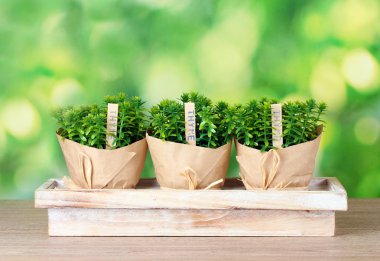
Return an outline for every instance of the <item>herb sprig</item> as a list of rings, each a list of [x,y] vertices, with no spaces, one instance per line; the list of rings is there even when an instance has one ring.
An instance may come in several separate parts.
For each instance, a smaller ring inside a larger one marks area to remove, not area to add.
[[[183,93],[179,100],[180,101],[168,100],[162,100],[159,104],[152,107],[150,111],[150,132],[152,136],[164,140],[181,143],[186,143],[185,134],[185,126],[184,103],[189,102],[194,102],[196,114],[196,145],[201,147],[216,148],[228,143],[233,138],[233,127],[234,121],[231,119],[235,116],[230,113],[228,104],[224,102],[220,102],[215,105],[206,97],[195,92]]]
[[[272,141],[271,108],[271,104],[279,102],[265,98],[260,100],[253,100],[244,106],[240,105],[236,106],[235,131],[236,138],[241,144],[264,151],[273,149]],[[327,107],[325,103],[317,103],[313,98],[304,102],[297,101],[295,102],[285,102],[282,107],[283,119],[283,148],[309,141],[314,139],[318,136],[317,127],[324,122],[321,117],[325,112]]]
[[[118,126],[113,145],[113,149],[125,146],[144,138],[147,124],[146,110],[144,107],[144,102],[138,97],[126,97],[123,93],[113,96],[106,96],[103,104],[99,105],[72,107],[73,106],[59,108],[52,113],[56,121],[58,129],[57,133],[63,137],[81,144],[101,149],[105,148],[107,131],[106,127],[107,121],[107,103],[116,103],[119,105],[118,114]]]

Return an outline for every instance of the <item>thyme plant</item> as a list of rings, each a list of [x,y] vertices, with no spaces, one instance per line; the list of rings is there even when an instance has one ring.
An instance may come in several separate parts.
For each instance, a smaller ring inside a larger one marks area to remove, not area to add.
[[[158,104],[154,106],[150,109],[150,124],[149,129],[150,135],[160,139],[175,142],[181,143],[185,143],[185,122],[183,105],[179,102],[172,100],[165,99]]]
[[[164,140],[181,143],[186,143],[185,134],[185,126],[184,103],[187,102],[194,102],[196,114],[196,145],[201,147],[216,148],[221,146],[229,142],[233,136],[233,127],[229,126],[233,124],[232,118],[233,116],[229,111],[229,107],[227,103],[221,102],[213,105],[210,99],[195,92],[181,94],[180,101],[168,100],[163,100],[157,105],[152,107],[150,113],[150,132],[152,136]]]
[[[236,112],[235,121],[235,131],[236,139],[241,143],[247,146],[258,149],[262,151],[267,151],[273,148],[272,141],[272,134],[273,132],[271,120],[271,104],[276,103],[278,101],[265,99],[258,100],[253,100],[244,106],[240,105],[235,107]],[[327,107],[325,103],[317,103],[315,100],[311,99],[304,102],[287,102],[282,105],[283,121],[283,147],[287,147],[309,141],[314,139],[318,136],[317,127],[324,122],[320,118],[325,112]]]
[[[126,98],[124,92],[114,96],[105,96],[105,107],[109,103],[118,103],[118,119],[117,134],[115,137],[114,145],[116,148],[126,146],[136,141],[143,139],[145,135],[147,124],[147,119],[146,110],[144,107],[145,102],[139,97],[135,96],[128,98]]]
[[[317,103],[315,100],[311,99],[304,102],[286,102],[283,106],[283,131],[284,147],[286,147],[309,141],[317,138],[318,134],[316,130],[318,126],[324,123],[321,117],[326,111],[327,107],[326,103]]]
[[[130,97],[126,98],[125,94],[121,93],[114,96],[106,96],[103,104],[99,105],[72,107],[73,106],[59,108],[52,113],[56,121],[58,129],[57,133],[63,137],[84,145],[101,149],[105,148],[107,131],[106,127],[107,121],[107,103],[116,103],[119,105],[118,112],[118,122],[117,131],[112,148],[114,149],[122,147],[144,138],[147,123],[146,110],[144,107],[144,102],[138,97]]]

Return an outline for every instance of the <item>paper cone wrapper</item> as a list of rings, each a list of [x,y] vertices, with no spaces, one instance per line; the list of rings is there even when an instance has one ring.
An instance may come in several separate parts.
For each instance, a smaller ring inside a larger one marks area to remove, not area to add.
[[[240,172],[241,177],[246,189],[255,189],[259,190],[276,189],[307,189],[308,185],[312,178],[315,166],[315,162],[322,134],[322,126],[319,126],[317,130],[319,135],[317,138],[311,141],[284,148],[269,151],[264,153],[259,150],[245,146],[235,140],[235,144],[237,152],[237,160],[239,164]]]
[[[100,189],[104,188],[115,189],[120,189],[134,188],[139,180],[145,163],[147,148],[146,138],[124,147],[112,150],[99,149],[83,145],[68,139],[63,138],[57,134],[57,137],[63,153],[72,182],[79,187],[89,189]]]
[[[152,137],[147,134],[147,140],[151,156],[153,161],[156,177],[158,182],[162,188],[181,189],[199,189],[220,188],[224,183],[228,167],[231,148],[231,142],[216,149],[200,147],[192,145],[165,141]]]

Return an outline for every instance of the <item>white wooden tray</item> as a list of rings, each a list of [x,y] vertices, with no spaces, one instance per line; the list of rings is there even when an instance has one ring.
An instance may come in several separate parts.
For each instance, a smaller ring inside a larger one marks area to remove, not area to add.
[[[54,236],[333,236],[335,229],[335,211],[347,211],[347,195],[345,190],[336,178],[314,178],[307,191],[288,190],[282,191],[255,191],[245,190],[241,182],[235,179],[227,180],[222,190],[161,190],[154,179],[141,180],[136,189],[127,190],[117,189],[80,189],[72,190],[60,188],[61,180],[50,179],[35,191],[35,208],[48,208],[49,224],[49,235]]]

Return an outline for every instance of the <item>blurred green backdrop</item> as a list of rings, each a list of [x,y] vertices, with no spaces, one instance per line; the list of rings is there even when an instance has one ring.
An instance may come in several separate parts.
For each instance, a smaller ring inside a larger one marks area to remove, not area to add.
[[[55,106],[99,102],[104,95],[124,91],[132,95],[140,95],[152,105],[164,97],[176,98],[184,91],[197,90],[215,100],[223,99],[231,103],[245,102],[252,98],[267,96],[283,99],[307,98],[312,97],[328,103],[327,125],[318,159],[317,175],[338,177],[347,189],[350,197],[380,197],[380,68],[380,0],[274,0],[244,1],[222,0],[218,1],[188,0],[117,0],[113,1],[91,0],[0,0],[0,198],[32,198],[34,189],[48,178],[64,176],[67,171],[55,134],[55,125],[48,112]],[[143,174],[150,177],[153,173],[149,157]],[[238,175],[237,164],[232,159],[229,176]]]

